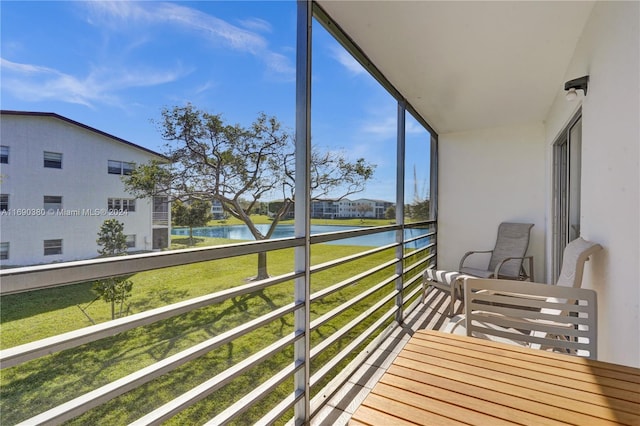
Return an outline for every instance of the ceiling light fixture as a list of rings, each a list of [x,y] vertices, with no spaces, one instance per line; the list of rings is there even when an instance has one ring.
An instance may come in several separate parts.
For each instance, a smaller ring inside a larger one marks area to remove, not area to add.
[[[589,76],[588,75],[578,78],[565,82],[564,90],[567,91],[566,96],[567,101],[573,101],[578,97],[577,90],[583,90],[585,96],[586,96],[588,87]]]

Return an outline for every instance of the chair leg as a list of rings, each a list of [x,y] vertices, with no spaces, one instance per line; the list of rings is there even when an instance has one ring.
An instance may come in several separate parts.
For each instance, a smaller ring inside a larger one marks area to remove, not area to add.
[[[454,311],[454,307],[456,299],[456,288],[455,283],[452,283],[451,287],[450,288],[450,298],[449,313],[449,317],[450,317],[454,316],[455,312]]]

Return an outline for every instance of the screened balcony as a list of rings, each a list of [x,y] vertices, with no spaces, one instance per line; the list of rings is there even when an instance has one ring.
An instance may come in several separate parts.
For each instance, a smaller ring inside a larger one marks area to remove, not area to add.
[[[44,371],[59,374],[49,381],[69,389],[63,378],[74,377],[72,399],[58,400],[55,386],[36,409],[27,392],[16,406],[18,412],[8,423],[70,420],[79,425],[114,414],[116,423],[153,424],[170,419],[175,423],[346,423],[359,398],[413,328],[442,328],[446,323],[446,303],[437,291],[429,294],[424,305],[419,302],[421,272],[431,264],[454,269],[465,250],[490,247],[500,220],[534,222],[531,247],[540,281],[554,283],[561,229],[570,227],[561,202],[572,201],[579,207],[580,234],[604,247],[602,254],[587,263],[583,285],[599,292],[599,357],[625,365],[640,365],[639,285],[638,172],[639,7],[637,3],[587,2],[474,3],[446,2],[339,2],[299,3],[296,123],[297,141],[296,235],[291,238],[1,271],[3,296],[108,277],[203,264],[211,271],[211,281],[233,273],[231,259],[253,263],[253,255],[265,251],[282,262],[270,265],[271,278],[263,281],[244,281],[225,289],[2,351],[3,376],[14,375],[17,387],[31,383],[44,387]],[[407,221],[402,207],[396,211],[395,225],[320,235],[309,234],[308,154],[311,144],[311,29],[319,25],[338,39],[348,52],[386,89],[396,108],[397,143],[387,151],[395,157],[397,175],[393,191],[397,206],[404,206],[412,189],[412,164],[406,162],[407,129],[419,124],[422,131],[420,165],[428,165],[431,208],[423,220]],[[335,248],[330,258],[317,258],[319,246],[348,237],[388,231],[395,233],[395,243],[346,254]],[[581,174],[573,174],[573,185],[562,185],[562,155],[572,149],[581,153]],[[562,83],[587,74],[591,76],[588,93],[580,93],[578,103],[567,103]],[[143,362],[124,342],[133,335],[148,336]],[[103,365],[93,359],[94,345],[113,359]],[[580,198],[561,199],[561,189],[579,189]],[[242,352],[244,338],[259,342],[254,352]],[[217,329],[223,314],[235,320],[232,327]],[[581,145],[569,145],[580,121]],[[118,376],[109,374],[111,365],[125,365]],[[180,329],[183,317],[194,323],[190,330]],[[161,292],[170,291],[170,281],[162,281]]]
[[[34,406],[27,403],[29,391],[20,398],[29,409],[23,410],[17,405],[3,416],[7,423],[33,424],[70,422],[84,424],[100,421],[115,423],[156,424],[169,419],[182,423],[287,423],[301,408],[295,406],[309,401],[309,419],[326,405],[329,396],[337,392],[353,372],[373,354],[379,354],[380,343],[387,347],[404,325],[411,323],[431,305],[420,303],[422,270],[434,262],[437,244],[435,221],[340,232],[310,236],[308,252],[302,237],[198,249],[192,249],[2,270],[2,297],[19,302],[26,292],[47,292],[55,298],[55,288],[112,276],[164,271],[176,278],[191,264],[210,270],[212,284],[220,273],[233,274],[232,262],[255,262],[255,253],[267,251],[270,258],[293,258],[303,250],[311,254],[307,271],[296,271],[293,261],[272,266],[273,276],[267,280],[239,282],[237,286],[76,330],[68,323],[57,328],[71,331],[1,351],[0,359],[7,384],[3,391],[23,393],[18,385],[48,388],[49,397]],[[317,261],[316,248],[350,238],[379,234],[396,234],[397,242],[377,247],[361,247],[354,253],[351,246],[334,245],[334,258]],[[127,341],[141,335],[149,336],[140,347],[124,349]],[[171,291],[171,284],[157,282],[158,291]],[[66,402],[55,394],[70,394],[75,396]],[[70,377],[78,377],[78,383],[67,383]],[[217,324],[235,325],[222,329]],[[301,298],[301,286],[308,289]],[[439,314],[433,321],[442,324]],[[152,355],[139,357],[138,351]],[[112,355],[104,359],[104,350]]]

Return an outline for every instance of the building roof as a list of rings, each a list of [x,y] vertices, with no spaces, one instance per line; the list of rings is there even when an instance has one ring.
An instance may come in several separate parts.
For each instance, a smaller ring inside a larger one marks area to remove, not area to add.
[[[123,139],[110,134],[87,125],[68,118],[55,113],[49,112],[16,111],[14,110],[0,110],[0,115],[30,116],[54,118],[95,133],[113,140],[115,141],[132,147],[146,152],[163,159],[168,159],[165,155]]]

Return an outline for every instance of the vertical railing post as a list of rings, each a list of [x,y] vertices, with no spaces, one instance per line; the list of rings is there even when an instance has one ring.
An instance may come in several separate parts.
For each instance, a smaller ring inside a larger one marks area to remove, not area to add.
[[[311,148],[310,115],[311,79],[311,50],[312,0],[297,0],[297,41],[296,64],[296,120],[295,143],[296,154],[295,183],[295,237],[305,239],[305,244],[295,248],[295,272],[304,272],[303,276],[295,280],[294,296],[296,303],[304,303],[304,307],[295,311],[295,333],[304,336],[295,343],[294,354],[296,363],[302,363],[304,367],[295,372],[294,383],[296,395],[304,394],[294,406],[294,425],[305,425],[310,423],[310,266],[310,168]]]
[[[398,292],[396,299],[396,306],[398,309],[395,316],[396,321],[400,324],[403,320],[403,298],[402,291],[404,282],[403,271],[403,262],[402,260],[404,252],[403,246],[404,236],[404,203],[405,171],[405,126],[406,106],[404,102],[398,102],[397,115],[397,166],[396,189],[396,223],[402,225],[400,230],[396,231],[396,242],[401,243],[396,249],[396,257],[397,261],[395,271],[399,278],[396,279],[395,287]]]

